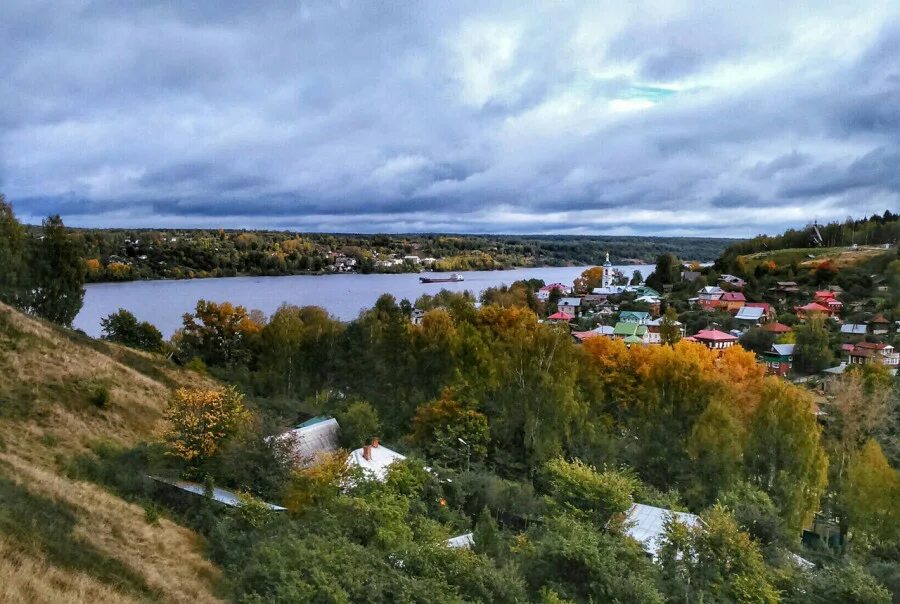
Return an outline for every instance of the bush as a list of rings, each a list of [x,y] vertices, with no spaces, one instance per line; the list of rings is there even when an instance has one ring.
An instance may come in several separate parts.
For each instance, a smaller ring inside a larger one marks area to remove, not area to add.
[[[110,401],[111,397],[110,392],[108,387],[104,385],[98,385],[92,389],[89,395],[89,399],[92,404],[98,408],[102,409],[106,407]]]

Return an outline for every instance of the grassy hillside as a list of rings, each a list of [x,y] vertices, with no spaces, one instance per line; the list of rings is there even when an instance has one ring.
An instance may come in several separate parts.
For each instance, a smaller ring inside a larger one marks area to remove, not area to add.
[[[778,266],[786,266],[796,262],[798,267],[807,268],[813,268],[822,262],[829,261],[838,269],[862,264],[880,256],[891,253],[895,253],[893,249],[886,250],[883,246],[875,246],[867,247],[861,246],[855,249],[846,247],[808,248],[792,248],[760,252],[744,255],[738,257],[738,265],[744,267],[747,272],[752,272],[758,264],[768,261],[774,262]]]
[[[152,519],[142,507],[116,497],[95,484],[68,479],[64,471],[67,461],[101,443],[132,444],[152,437],[171,389],[179,384],[198,381],[198,375],[181,371],[154,357],[87,338],[34,319],[0,304],[0,601],[84,602],[177,601],[216,601],[213,589],[219,571],[202,557],[200,540],[195,533],[166,519]]]

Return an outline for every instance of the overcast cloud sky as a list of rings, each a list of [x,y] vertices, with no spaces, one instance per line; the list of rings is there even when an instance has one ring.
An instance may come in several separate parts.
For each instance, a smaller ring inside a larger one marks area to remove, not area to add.
[[[900,2],[833,3],[751,2],[568,3],[430,2],[88,2],[4,0],[0,7],[0,186],[23,221],[59,212],[70,226],[253,227],[352,232],[452,231],[459,232],[749,236],[793,226],[900,208]]]

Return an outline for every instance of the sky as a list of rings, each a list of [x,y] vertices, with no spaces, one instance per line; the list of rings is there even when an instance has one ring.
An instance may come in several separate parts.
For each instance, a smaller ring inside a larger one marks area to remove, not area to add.
[[[333,232],[429,232],[745,236],[900,208],[900,3],[896,2],[548,2],[365,1],[329,2],[172,2],[3,0],[0,11],[0,186],[21,220],[34,223],[56,212],[71,226],[268,228]]]

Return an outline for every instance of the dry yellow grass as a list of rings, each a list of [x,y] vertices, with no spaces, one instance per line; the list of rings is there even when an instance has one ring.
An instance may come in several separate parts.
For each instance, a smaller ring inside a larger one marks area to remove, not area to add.
[[[165,519],[149,524],[144,509],[114,496],[97,485],[64,477],[59,470],[59,461],[86,451],[91,442],[105,440],[127,445],[152,438],[170,393],[175,386],[211,382],[208,378],[179,369],[154,356],[88,340],[0,305],[0,478],[11,497],[32,498],[72,516],[71,540],[88,548],[98,559],[109,560],[122,576],[133,577],[143,591],[99,579],[87,570],[60,563],[38,545],[11,538],[0,530],[0,601],[75,602],[134,601],[134,597],[175,602],[215,602],[214,587],[219,572],[202,556],[198,535]],[[87,392],[99,385],[109,389],[110,402],[102,409],[90,404]]]

